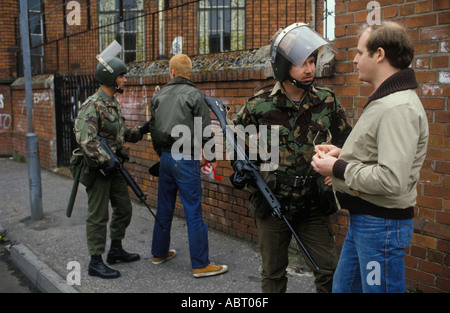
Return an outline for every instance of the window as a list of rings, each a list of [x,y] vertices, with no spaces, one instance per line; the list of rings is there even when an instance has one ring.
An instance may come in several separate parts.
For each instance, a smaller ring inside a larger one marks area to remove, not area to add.
[[[335,40],[335,0],[327,0],[325,1],[324,10],[324,37],[331,41]]]
[[[102,0],[98,1],[99,13],[99,24],[100,28],[99,35],[100,46],[99,48],[101,53],[114,39],[122,45],[122,51],[119,56],[126,64],[135,61],[141,61],[145,59],[144,34],[144,17],[138,17],[143,15],[144,7],[144,0]]]
[[[44,41],[43,16],[41,12],[41,0],[27,0],[28,9],[29,23],[30,46],[31,68],[32,75],[42,74],[44,70]]]
[[[201,0],[198,6],[199,54],[204,54],[229,51],[243,50],[245,47],[245,0]]]

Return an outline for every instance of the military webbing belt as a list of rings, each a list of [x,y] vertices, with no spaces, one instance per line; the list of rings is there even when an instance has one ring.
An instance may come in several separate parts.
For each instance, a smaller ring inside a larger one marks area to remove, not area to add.
[[[303,187],[312,180],[313,176],[303,176],[287,175],[283,173],[276,171],[273,172],[275,173],[277,182],[296,188],[299,187]]]

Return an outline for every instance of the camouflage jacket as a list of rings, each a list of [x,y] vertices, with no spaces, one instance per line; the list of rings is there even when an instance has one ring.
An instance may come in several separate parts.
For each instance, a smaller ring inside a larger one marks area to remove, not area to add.
[[[334,94],[330,89],[323,87],[311,87],[306,93],[300,105],[296,106],[285,94],[282,84],[278,82],[275,86],[270,86],[262,89],[249,99],[233,121],[235,125],[241,125],[245,127],[249,125],[279,125],[279,161],[278,168],[273,172],[261,173],[286,211],[286,216],[291,219],[306,205],[307,199],[313,198],[313,177],[318,175],[312,168],[311,163],[314,153],[314,145],[325,143],[331,143],[337,146],[342,146],[351,130],[351,126],[347,122],[345,113]],[[267,209],[264,200],[250,188],[248,189],[252,192],[250,208],[255,214],[255,210],[261,210],[254,215],[260,217],[267,215]],[[297,176],[309,178],[303,186],[298,187],[279,179],[280,176],[289,178]]]
[[[123,146],[124,142],[136,142],[143,139],[138,127],[129,128],[125,126],[125,119],[121,111],[120,104],[115,98],[110,98],[100,87],[97,92],[86,100],[82,106],[75,121],[74,130],[76,140],[84,155],[89,167],[97,167],[106,165],[110,158],[103,149],[99,146],[99,142],[95,139],[97,135],[106,138],[108,143],[112,150],[118,157],[124,161],[128,160],[129,155],[128,150]]]

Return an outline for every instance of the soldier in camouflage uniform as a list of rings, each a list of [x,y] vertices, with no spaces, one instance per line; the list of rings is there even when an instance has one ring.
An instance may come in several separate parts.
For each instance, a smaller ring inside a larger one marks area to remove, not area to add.
[[[317,188],[318,183],[323,183],[323,177],[314,172],[310,165],[315,144],[332,141],[335,145],[342,146],[351,129],[346,119],[344,112],[331,89],[311,85],[314,79],[316,59],[319,47],[330,44],[305,24],[292,24],[278,35],[272,45],[271,60],[275,78],[279,81],[274,85],[262,89],[251,98],[238,114],[233,122],[237,125],[279,125],[279,162],[277,170],[261,173],[281,203],[286,216],[316,263],[320,269],[314,272],[317,292],[331,292],[332,280],[337,263],[337,257],[329,217],[329,205],[321,203]],[[286,269],[288,265],[288,248],[293,234],[282,220],[271,215],[271,209],[260,193],[250,187],[250,207],[256,219],[262,260],[262,292],[285,292],[287,287]]]
[[[124,162],[128,160],[128,150],[123,146],[125,142],[136,142],[142,139],[143,134],[150,132],[148,122],[141,127],[127,128],[119,103],[114,96],[115,93],[122,93],[127,80],[124,75],[127,71],[127,66],[119,59],[115,57],[104,60],[112,72],[103,64],[99,63],[96,70],[96,79],[102,84],[97,92],[86,100],[82,106],[76,119],[74,129],[76,139],[84,158],[80,181],[85,185],[88,196],[88,212],[86,229],[88,249],[91,256],[89,267],[89,275],[105,278],[115,278],[120,276],[120,272],[109,267],[104,264],[101,256],[105,250],[107,227],[109,217],[108,204],[111,200],[112,212],[110,227],[111,246],[106,260],[110,265],[119,262],[130,262],[140,260],[140,255],[127,253],[122,247],[121,241],[124,237],[126,229],[130,222],[132,214],[132,208],[127,183],[109,157],[96,140],[97,135],[106,139],[113,152]],[[101,174],[100,168],[108,175]]]

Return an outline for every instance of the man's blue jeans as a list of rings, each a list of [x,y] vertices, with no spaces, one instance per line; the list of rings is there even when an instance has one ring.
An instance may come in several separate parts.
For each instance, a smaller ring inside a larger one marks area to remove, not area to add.
[[[157,211],[156,216],[167,231],[163,231],[159,224],[155,222],[154,226],[152,246],[152,255],[156,257],[161,257],[166,256],[169,250],[170,242],[170,233],[177,193],[178,191],[182,204],[183,204],[187,227],[191,261],[193,269],[206,267],[210,262],[208,256],[209,252],[207,227],[202,218],[202,210],[201,203],[202,195],[200,171],[200,164],[198,160],[194,160],[186,159],[186,156],[176,155],[167,152],[163,152],[161,156],[159,173],[158,200]]]
[[[405,248],[410,244],[413,233],[413,219],[397,220],[381,218],[360,214],[349,214],[350,223],[334,277],[332,292],[337,293],[355,293],[359,292],[370,293],[405,293],[405,271],[404,262]]]

